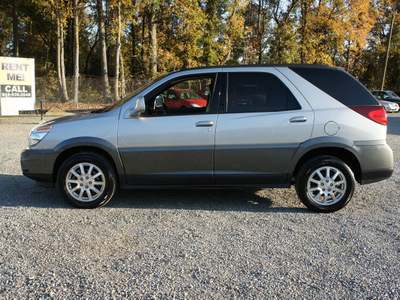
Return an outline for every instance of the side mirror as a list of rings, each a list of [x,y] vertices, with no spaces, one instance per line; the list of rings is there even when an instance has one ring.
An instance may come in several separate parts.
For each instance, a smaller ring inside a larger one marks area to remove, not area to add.
[[[155,98],[154,105],[154,109],[162,109],[163,107],[163,97],[160,95],[159,95]]]
[[[145,105],[145,100],[143,96],[139,96],[141,97],[137,98],[135,105],[128,110],[127,115],[128,118],[133,118],[138,117],[143,113],[144,113],[146,108]]]

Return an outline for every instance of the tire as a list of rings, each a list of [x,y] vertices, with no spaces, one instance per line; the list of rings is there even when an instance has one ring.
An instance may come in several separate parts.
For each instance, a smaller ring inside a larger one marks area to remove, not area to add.
[[[59,169],[57,177],[57,186],[60,193],[65,200],[70,204],[76,207],[83,208],[93,208],[102,206],[109,202],[113,196],[117,188],[117,178],[115,170],[108,160],[101,155],[93,152],[84,152],[73,155],[64,161]]]
[[[354,175],[350,167],[341,160],[335,157],[329,156],[320,156],[305,162],[300,169],[296,177],[296,181],[295,185],[298,196],[305,206],[314,211],[327,213],[336,211],[344,207],[351,200],[355,187],[355,182]]]

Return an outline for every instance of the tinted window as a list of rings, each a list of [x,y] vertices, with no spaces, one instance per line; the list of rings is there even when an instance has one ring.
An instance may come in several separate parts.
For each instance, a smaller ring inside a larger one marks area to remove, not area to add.
[[[320,68],[291,67],[290,69],[320,89],[346,106],[354,106],[379,105],[375,99],[364,86],[359,83],[356,79],[344,71],[336,69]]]
[[[301,108],[294,96],[286,86],[274,75],[266,73],[230,73],[228,81],[228,112],[266,112],[290,110],[300,109]]]

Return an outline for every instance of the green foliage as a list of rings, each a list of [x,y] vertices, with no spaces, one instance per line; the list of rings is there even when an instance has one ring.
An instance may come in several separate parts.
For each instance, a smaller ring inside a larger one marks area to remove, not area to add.
[[[12,53],[12,49],[10,49],[9,45],[12,40],[12,33],[13,29],[12,18],[12,1],[0,1],[0,56],[7,56],[11,54]]]

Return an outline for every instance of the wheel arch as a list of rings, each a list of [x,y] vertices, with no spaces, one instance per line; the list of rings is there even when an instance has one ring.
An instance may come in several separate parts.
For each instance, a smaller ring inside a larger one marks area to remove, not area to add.
[[[296,177],[302,165],[314,157],[321,156],[330,156],[335,157],[345,162],[350,168],[353,171],[356,181],[360,183],[361,179],[361,167],[358,159],[356,155],[349,149],[341,147],[335,146],[329,146],[325,147],[315,148],[305,153],[298,159],[293,171],[293,177]]]
[[[123,168],[117,149],[108,142],[103,140],[98,141],[91,138],[85,138],[81,139],[72,141],[67,141],[63,142],[63,145],[60,145],[54,149],[59,153],[56,159],[53,168],[53,176],[55,183],[57,180],[57,174],[59,169],[64,161],[69,157],[78,153],[89,152],[93,152],[101,155],[108,160],[114,169],[116,173],[119,180],[119,184],[124,184],[125,180]]]

